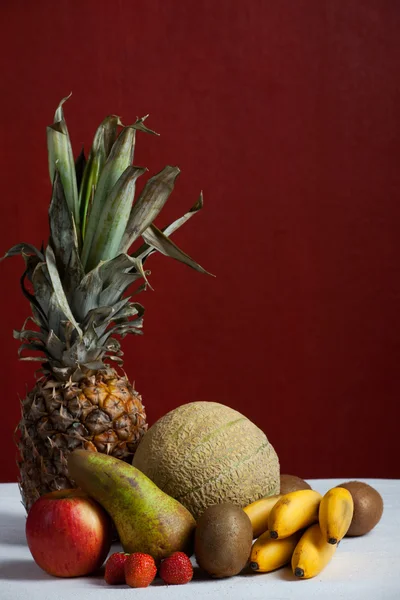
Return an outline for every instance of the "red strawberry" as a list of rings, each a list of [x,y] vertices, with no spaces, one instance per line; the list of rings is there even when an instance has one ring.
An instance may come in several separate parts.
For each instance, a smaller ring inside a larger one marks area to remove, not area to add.
[[[105,566],[105,571],[104,578],[107,583],[111,585],[120,584],[125,584],[125,574],[124,569],[125,563],[129,555],[122,552],[118,552],[112,554],[108,559]]]
[[[125,579],[127,584],[131,587],[136,588],[149,586],[156,576],[157,568],[153,558],[148,554],[141,553],[137,552],[130,555],[125,564]]]
[[[193,576],[193,568],[189,557],[184,552],[175,552],[161,563],[160,571],[159,572],[160,576],[166,584],[184,584],[190,582]]]

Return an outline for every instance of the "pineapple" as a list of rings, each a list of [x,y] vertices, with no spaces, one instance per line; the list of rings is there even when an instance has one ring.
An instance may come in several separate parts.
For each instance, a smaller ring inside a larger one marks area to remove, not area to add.
[[[148,180],[138,198],[134,198],[136,181],[147,169],[132,165],[137,132],[158,135],[144,125],[145,116],[126,128],[115,115],[108,116],[98,127],[87,161],[82,151],[75,163],[63,110],[64,98],[56,110],[53,124],[46,129],[52,194],[49,210],[50,236],[47,246],[39,249],[28,243],[20,243],[9,250],[3,258],[21,254],[26,264],[21,281],[22,292],[30,303],[32,314],[14,335],[21,343],[19,353],[20,359],[42,362],[36,385],[21,402],[22,418],[16,430],[16,442],[18,447],[19,483],[23,503],[27,511],[38,497],[50,491],[73,487],[74,482],[69,479],[66,460],[69,452],[80,447],[108,454],[130,462],[136,448],[147,427],[145,412],[141,397],[121,370],[122,353],[119,339],[128,334],[142,334],[144,307],[132,298],[147,289],[149,271],[144,270],[144,264],[152,253],[157,251],[180,261],[203,273],[208,273],[170,240],[170,235],[203,207],[202,195],[189,212],[162,230],[153,224],[172,191],[180,170],[169,165]],[[135,250],[131,246],[141,238],[142,242]],[[134,286],[130,296],[124,296],[130,286]]]

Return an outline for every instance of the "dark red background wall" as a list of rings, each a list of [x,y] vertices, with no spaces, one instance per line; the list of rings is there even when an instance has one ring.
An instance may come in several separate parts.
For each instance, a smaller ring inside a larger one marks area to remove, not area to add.
[[[88,146],[97,125],[107,113],[119,113],[126,123],[150,112],[149,125],[163,134],[159,139],[141,136],[135,161],[155,172],[167,164],[179,164],[183,173],[160,221],[162,225],[189,209],[203,188],[206,209],[176,234],[174,240],[218,277],[212,280],[160,255],[151,261],[153,291],[140,298],[146,307],[145,337],[126,340],[126,370],[142,392],[150,423],[179,404],[195,400],[215,400],[239,409],[263,428],[278,451],[283,471],[310,476],[400,477],[398,451],[400,332],[400,77],[400,4],[395,0],[333,1],[313,0],[243,0],[39,1],[6,0],[2,3],[1,62],[1,252],[19,240],[39,244],[47,234],[47,209],[50,195],[45,134],[58,101],[72,90],[73,96],[64,108],[76,153],[83,141]],[[12,329],[21,326],[29,307],[19,292],[20,258],[1,263],[1,481],[17,479],[12,434],[19,417],[18,395],[33,383],[34,366],[17,362],[17,344],[12,338]]]

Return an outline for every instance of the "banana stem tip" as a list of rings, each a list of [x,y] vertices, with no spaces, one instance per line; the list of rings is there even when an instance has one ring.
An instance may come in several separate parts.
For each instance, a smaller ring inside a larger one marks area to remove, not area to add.
[[[304,570],[300,568],[296,568],[294,572],[294,575],[297,577],[304,577]]]
[[[328,541],[328,543],[333,545],[337,544],[337,539],[335,538],[329,538]]]
[[[278,539],[278,532],[276,531],[270,531],[270,537],[273,539]]]

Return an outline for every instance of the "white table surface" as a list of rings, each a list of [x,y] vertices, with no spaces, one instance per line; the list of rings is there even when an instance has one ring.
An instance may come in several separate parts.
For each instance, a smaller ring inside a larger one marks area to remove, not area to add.
[[[193,582],[179,586],[165,586],[159,578],[148,588],[134,590],[126,586],[108,586],[104,581],[101,573],[88,577],[65,579],[54,578],[43,572],[33,561],[25,540],[25,512],[20,502],[19,490],[16,484],[0,484],[0,600],[67,600],[71,599],[122,600],[137,598],[149,600],[191,598],[246,600],[348,600],[400,600],[400,480],[362,479],[377,489],[383,497],[385,506],[383,516],[377,527],[367,535],[359,538],[344,538],[331,562],[318,577],[308,580],[296,580],[288,567],[268,574],[245,574],[230,578],[218,580],[209,579],[196,567]],[[323,493],[344,479],[309,480],[313,488]],[[114,544],[110,552],[120,551],[120,545]]]

